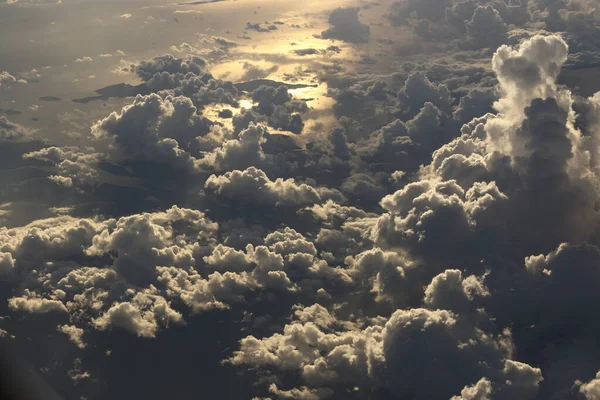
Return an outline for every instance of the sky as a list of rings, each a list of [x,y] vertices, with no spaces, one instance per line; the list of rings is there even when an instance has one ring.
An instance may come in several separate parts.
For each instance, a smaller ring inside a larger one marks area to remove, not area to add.
[[[600,400],[600,324],[595,322],[600,312],[600,6],[599,0],[227,0],[172,2],[165,0],[0,0],[0,380],[17,399],[285,399]]]

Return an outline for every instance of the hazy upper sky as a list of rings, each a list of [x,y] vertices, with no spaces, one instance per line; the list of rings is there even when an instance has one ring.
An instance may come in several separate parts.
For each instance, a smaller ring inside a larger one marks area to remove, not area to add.
[[[7,396],[20,399],[285,399],[600,400],[600,325],[596,321],[600,303],[600,0],[216,0],[210,1],[0,0],[0,369]]]

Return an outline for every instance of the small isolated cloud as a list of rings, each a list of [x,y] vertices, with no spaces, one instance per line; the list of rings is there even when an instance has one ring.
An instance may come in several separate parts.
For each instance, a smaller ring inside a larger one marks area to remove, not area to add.
[[[125,52],[121,51],[122,50],[118,50],[114,53],[104,53],[97,55],[100,57],[104,58],[117,57],[121,57],[126,55]]]
[[[17,79],[12,75],[5,71],[0,71],[0,87],[11,84],[17,82]]]
[[[204,12],[200,10],[188,9],[190,10],[176,10],[172,13],[177,14],[204,14]]]

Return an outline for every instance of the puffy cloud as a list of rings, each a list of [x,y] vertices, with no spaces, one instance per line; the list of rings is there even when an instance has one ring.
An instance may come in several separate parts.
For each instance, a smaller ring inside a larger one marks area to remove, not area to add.
[[[252,30],[258,32],[268,32],[273,31],[278,29],[277,26],[272,24],[265,27],[261,25],[263,24],[257,23],[247,22],[246,25],[246,29],[248,30]]]
[[[84,330],[75,326],[71,325],[61,325],[57,327],[59,331],[67,335],[72,342],[78,347],[82,349],[87,346],[83,339]]]
[[[15,269],[19,271],[36,268],[45,261],[57,261],[82,256],[85,247],[91,244],[93,237],[105,227],[104,223],[93,219],[79,219],[66,216],[62,216],[43,220],[38,220],[26,226],[14,228],[0,227],[0,248],[2,252],[12,254]]]
[[[386,170],[409,169],[409,164],[413,164],[412,160],[418,158],[417,165],[420,163],[421,157],[416,156],[417,152],[416,146],[409,135],[409,130],[406,124],[398,119],[388,124],[373,132],[365,139],[356,143],[353,147],[357,154],[367,162],[372,164],[379,163]]]
[[[595,378],[586,383],[582,383],[579,389],[582,394],[583,394],[587,400],[595,400],[600,399],[600,371]]]
[[[481,279],[474,276],[470,276],[463,279],[461,271],[457,270],[447,270],[436,276],[425,290],[424,303],[432,309],[439,309],[443,307],[455,311],[460,312],[466,310],[470,307],[469,303],[473,301],[475,297],[482,297],[491,295]]]
[[[447,0],[408,0],[410,1],[394,2],[391,7],[389,16],[388,16],[393,23],[398,24],[405,22],[413,13],[418,18],[433,21],[437,21],[444,18],[446,8],[451,3]]]
[[[246,249],[246,254],[229,249],[219,248],[206,260],[211,266],[221,269],[233,266],[233,271],[214,272],[204,277],[193,269],[187,270],[174,267],[157,267],[158,277],[158,282],[166,287],[170,296],[182,300],[195,314],[211,310],[226,309],[237,303],[243,302],[248,294],[263,289],[280,292],[296,291],[296,287],[284,270],[284,261],[282,256],[271,251],[265,246],[254,247],[250,245]]]
[[[473,41],[473,45],[477,47],[496,47],[507,42],[508,38],[508,29],[499,12],[490,4],[479,7],[475,9],[472,19],[466,24],[467,34]]]
[[[269,125],[277,129],[287,130],[296,133],[301,133],[305,125],[302,120],[301,113],[308,111],[308,107],[304,101],[296,100],[289,93],[287,87],[283,86],[275,87],[262,85],[251,93],[252,100],[258,104],[252,110],[268,116],[267,120]],[[237,118],[247,119],[252,118],[255,123],[260,117],[251,114],[235,116]],[[239,126],[244,126],[245,124]]]
[[[239,134],[238,138],[226,141],[219,147],[208,153],[202,159],[200,163],[218,171],[231,171],[237,169],[242,169],[254,166],[260,166],[266,162],[267,156],[264,152],[262,146],[266,141],[266,136],[267,132],[263,126],[250,123],[250,125]]]
[[[0,87],[11,84],[16,82],[17,80],[14,76],[10,74],[6,71],[0,71]]]
[[[164,99],[154,93],[148,96],[138,95],[132,104],[125,106],[120,113],[114,112],[106,118],[92,126],[92,134],[98,138],[109,138],[113,140],[117,150],[115,157],[150,160],[165,163],[181,169],[195,170],[196,161],[187,150],[191,150],[192,145],[196,138],[205,135],[209,132],[211,123],[207,120],[197,115],[197,110],[190,99],[186,97],[173,97],[169,96]]]
[[[124,107],[121,113],[113,113],[109,116],[92,127],[92,132],[99,137],[113,137],[118,145],[127,153],[143,152],[144,147],[156,146],[160,140],[166,138],[179,139],[182,146],[186,146],[191,140],[203,133],[204,121],[196,115],[196,109],[188,98],[180,97],[173,98],[169,97],[163,100],[160,96],[155,94],[147,96],[138,95],[132,104]]]
[[[23,141],[30,140],[32,131],[21,125],[14,123],[10,121],[4,116],[0,116],[0,140],[5,141]]]
[[[316,255],[317,252],[314,244],[301,234],[295,230],[287,227],[283,230],[273,232],[266,236],[264,240],[265,245],[266,245],[278,254],[304,253],[305,254]]]
[[[37,313],[41,314],[53,312],[67,312],[67,308],[65,307],[64,303],[58,300],[47,299],[38,297],[35,297],[35,293],[27,291],[24,296],[17,297],[13,297],[8,300],[8,304],[10,308],[16,311],[21,311],[29,313]]]
[[[307,387],[298,388],[294,388],[289,390],[282,390],[278,388],[276,384],[271,384],[269,387],[269,392],[277,396],[281,399],[309,400],[316,400],[330,397],[333,393],[333,391],[329,389],[311,389]]]
[[[348,144],[348,141],[345,130],[342,128],[335,128],[329,133],[328,138],[333,147],[334,154],[338,157],[342,159],[346,159],[350,157],[350,152]]]
[[[6,252],[6,253],[2,252],[4,253],[0,253],[0,277],[10,275],[13,271],[15,267],[15,263],[14,258],[13,258],[11,253]]]
[[[97,153],[90,153],[80,152],[78,148],[74,147],[67,147],[63,148],[55,147],[51,147],[24,154],[24,159],[33,159],[51,163],[57,168],[57,175],[53,175],[49,178],[58,183],[67,182],[68,184],[61,183],[65,186],[71,186],[74,184],[78,186],[83,185],[87,186],[96,184],[99,180],[98,162],[100,161],[100,155]]]
[[[194,266],[196,257],[205,255],[213,245],[214,239],[218,225],[209,220],[202,212],[174,207],[165,212],[141,214],[124,217],[111,223],[108,227],[93,238],[91,246],[86,249],[87,255],[100,255],[110,253],[117,255],[113,265],[116,270],[132,282],[151,282],[156,275],[155,266],[166,266],[189,267]],[[185,234],[189,229],[193,232]]]
[[[370,37],[370,26],[363,24],[359,21],[359,8],[336,8],[329,16],[329,22],[331,26],[328,30],[322,32],[321,35],[323,39],[333,39],[340,40],[352,43],[364,43],[369,41]]]
[[[194,270],[187,271],[173,267],[158,267],[157,270],[159,276],[157,281],[166,286],[171,296],[178,298],[182,301],[195,313],[218,309],[225,309],[229,307],[229,304],[243,301],[245,294],[257,288],[257,284],[251,280],[247,273],[238,274],[230,272],[226,272],[222,274],[218,272],[212,274],[205,279]]]
[[[448,110],[452,103],[451,95],[448,89],[445,85],[437,85],[431,82],[424,73],[418,71],[411,74],[406,81],[404,87],[398,92],[398,97],[404,108],[403,111],[410,119],[415,116],[427,102],[431,103],[442,110]]]
[[[496,52],[492,60],[492,65],[497,77],[500,89],[504,96],[495,106],[499,111],[510,116],[519,117],[533,99],[554,96],[556,92],[556,79],[568,55],[568,47],[564,40],[558,36],[536,36],[520,44],[518,49],[507,46],[500,47]]]
[[[158,56],[148,61],[140,61],[135,67],[135,73],[145,81],[148,81],[156,75],[165,72],[169,74],[183,74],[192,73],[200,76],[207,64],[206,60],[201,57],[192,55],[185,58],[177,58],[169,54],[161,56]]]
[[[490,400],[492,395],[492,385],[490,381],[486,378],[482,378],[475,385],[465,387],[461,392],[461,396],[453,396],[450,400]]]
[[[77,187],[96,183],[121,166],[146,179],[134,190],[152,196],[135,210],[161,200],[167,210],[133,214],[119,207],[92,218],[57,217],[14,228],[0,227],[0,277],[8,312],[17,322],[44,321],[51,325],[49,336],[41,323],[39,335],[69,339],[83,359],[101,349],[108,330],[153,339],[142,346],[186,346],[180,328],[163,335],[162,330],[187,322],[210,336],[227,329],[215,343],[215,354],[233,364],[210,374],[240,373],[244,395],[317,400],[326,396],[470,399],[515,399],[594,397],[599,356],[595,346],[598,283],[598,222],[597,143],[600,109],[598,98],[578,99],[555,83],[570,46],[580,49],[570,34],[537,36],[497,49],[490,68],[482,62],[489,50],[413,56],[393,74],[359,73],[319,64],[285,77],[301,79],[319,68],[334,100],[338,128],[330,130],[315,109],[314,138],[270,134],[263,125],[301,133],[309,106],[293,97],[287,88],[263,86],[244,94],[231,83],[213,79],[203,58],[163,56],[133,65],[147,94],[93,125],[92,134],[109,142],[106,151],[64,146],[26,150],[26,162],[52,164],[54,182]],[[474,47],[494,47],[506,40],[513,23],[525,28],[509,34],[513,43],[554,18],[550,2],[529,1],[533,22],[522,24],[526,2],[410,0],[392,6],[397,17],[431,33],[448,35],[450,48],[468,37]],[[369,29],[358,20],[358,9],[335,10],[322,37],[358,42],[369,41]],[[575,25],[589,1],[557,2],[564,26]],[[214,115],[226,104],[237,110],[243,98],[256,104],[250,109],[221,114],[215,123],[202,118],[202,109]],[[213,37],[202,41],[229,57],[237,56],[229,39]],[[173,184],[165,201],[152,180],[166,167],[159,175]],[[78,382],[97,373],[83,370],[81,359],[67,375]],[[4,119],[5,138],[22,128]],[[20,328],[2,319],[1,336]],[[269,23],[247,25],[247,29],[268,30]],[[72,207],[72,215],[86,215],[87,207]],[[113,335],[116,353],[123,335]],[[190,188],[178,185],[179,178],[189,181]],[[126,343],[134,347],[138,341],[129,336]],[[429,43],[436,53],[445,49]],[[544,5],[548,15],[536,11]]]
[[[212,42],[224,48],[230,48],[235,47],[239,45],[238,43],[232,40],[228,39],[224,37],[216,36],[212,36],[210,39]]]
[[[471,20],[473,17],[475,10],[478,6],[478,2],[475,0],[468,0],[454,3],[451,7],[446,8],[445,15],[446,21],[455,28],[461,33],[466,33],[467,27],[467,22]]]
[[[241,78],[242,81],[249,81],[267,78],[271,74],[276,72],[279,68],[276,64],[268,68],[262,68],[256,65],[246,62],[241,66],[244,72]]]
[[[298,376],[310,388],[332,387],[349,388],[359,385],[366,388],[375,383],[382,385],[395,396],[411,395],[430,398],[449,398],[472,381],[477,382],[483,374],[489,374],[498,386],[498,392],[505,398],[535,398],[537,385],[541,380],[540,370],[505,358],[510,352],[510,338],[501,336],[495,337],[461,321],[459,316],[444,310],[433,311],[422,309],[399,310],[393,313],[389,319],[374,320],[372,325],[361,329],[348,325],[345,329],[331,330],[343,323],[321,308],[312,308],[309,313],[319,312],[319,319],[305,318],[308,310],[296,310],[297,319],[285,326],[284,331],[262,339],[250,336],[240,340],[240,349],[228,360],[235,365],[245,364],[269,370],[280,370]],[[438,384],[434,385],[429,384],[435,376]]]
[[[171,308],[164,298],[154,295],[141,292],[135,295],[131,302],[116,303],[101,316],[93,321],[94,326],[100,330],[104,330],[113,327],[121,328],[140,337],[150,338],[154,337],[159,325],[167,327],[170,324],[178,324],[182,323],[182,315]]]
[[[377,222],[374,232],[374,240],[382,245],[391,247],[401,245],[416,251],[430,252],[426,248],[435,248],[439,256],[447,251],[453,253],[467,241],[472,239],[478,219],[483,217],[496,203],[505,201],[508,197],[499,190],[495,183],[475,185],[466,192],[454,181],[441,182],[424,180],[417,183],[411,183],[392,195],[385,196],[381,202],[382,206],[388,213],[382,215]]]
[[[463,127],[461,136],[434,152],[432,166],[443,179],[453,179],[466,190],[478,182],[493,182],[508,199],[500,216],[492,212],[486,223],[492,224],[495,235],[503,231],[494,221],[503,220],[508,229],[505,234],[514,237],[518,234],[522,239],[522,248],[547,250],[565,240],[580,240],[591,234],[597,221],[595,206],[598,190],[586,150],[587,144],[582,147],[581,134],[573,128],[574,116],[570,111],[571,98],[569,92],[557,88],[555,80],[566,57],[567,47],[564,41],[556,36],[536,36],[522,43],[518,50],[503,46],[494,54],[493,65],[498,77],[501,99],[494,105],[500,113],[495,116],[489,115],[474,120]],[[521,223],[525,215],[531,221],[538,221],[530,225]],[[539,231],[540,226],[544,226],[543,235]]]
[[[212,190],[217,194],[229,199],[244,203],[252,203],[276,205],[293,205],[297,206],[321,203],[329,199],[342,198],[341,194],[335,190],[324,188],[315,188],[306,184],[298,184],[291,178],[286,180],[279,178],[273,181],[262,170],[251,167],[243,171],[235,170],[220,176],[213,175],[206,180],[206,188]]]
[[[462,123],[466,123],[471,121],[475,118],[480,117],[489,113],[493,112],[493,103],[498,99],[492,90],[484,90],[476,89],[471,91],[466,95],[460,98],[459,105],[453,113],[453,118]]]

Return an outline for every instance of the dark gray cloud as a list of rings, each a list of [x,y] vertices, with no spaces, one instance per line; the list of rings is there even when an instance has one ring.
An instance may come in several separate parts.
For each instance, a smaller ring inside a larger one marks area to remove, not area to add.
[[[487,47],[496,47],[507,42],[508,36],[508,28],[501,15],[491,4],[484,6],[480,6],[476,8],[470,21],[466,25],[467,36],[472,40],[473,44],[476,48]]]
[[[322,32],[320,36],[324,39],[331,39],[340,40],[351,43],[364,43],[369,41],[370,35],[370,27],[364,24],[359,21],[359,8],[338,8],[329,15],[329,22],[331,26],[328,30]]]
[[[3,116],[0,116],[0,140],[7,141],[23,141],[32,140],[32,130],[27,128],[23,126],[12,122],[7,118]]]
[[[426,19],[432,21],[437,21],[444,18],[446,7],[450,5],[450,1],[446,0],[427,0],[423,1],[415,0],[411,0],[404,2],[395,2],[392,4],[389,17],[392,22],[396,24],[400,24],[413,15],[420,19]]]
[[[174,57],[173,55],[167,54],[168,55],[158,56],[148,61],[142,61],[135,66],[135,73],[144,80],[150,80],[155,74],[165,72],[171,74],[180,74],[192,73],[199,75],[202,73],[207,63],[206,60],[201,57],[195,56],[189,56],[183,59]]]

